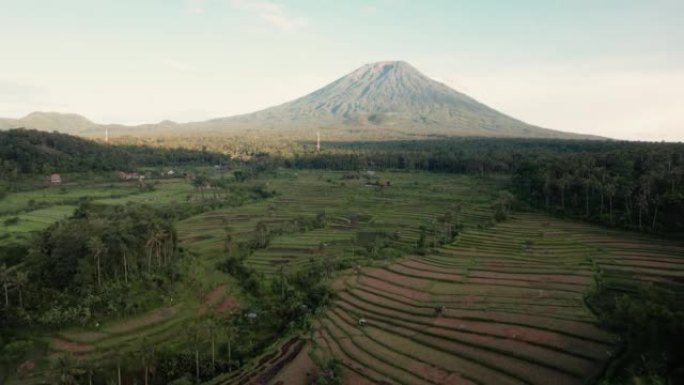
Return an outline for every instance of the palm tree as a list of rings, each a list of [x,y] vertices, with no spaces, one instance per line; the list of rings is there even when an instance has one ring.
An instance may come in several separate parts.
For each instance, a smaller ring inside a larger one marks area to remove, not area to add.
[[[608,198],[609,216],[609,222],[612,226],[613,222],[613,199],[617,193],[617,189],[615,184],[611,182],[610,182],[604,185],[606,197]]]
[[[5,308],[9,308],[10,303],[9,302],[9,285],[11,278],[9,271],[6,265],[6,264],[3,263],[0,267],[0,281],[2,284],[4,290],[5,304]]]
[[[204,332],[203,325],[198,321],[194,321],[186,330],[192,347],[194,351],[195,359],[195,372],[196,382],[199,383],[200,381],[200,348],[204,338]]]
[[[18,270],[15,274],[14,279],[14,283],[18,291],[19,304],[20,308],[23,308],[23,290],[26,286],[28,282],[28,274],[24,271]]]
[[[262,221],[259,221],[256,226],[256,231],[257,231],[259,247],[265,247],[268,243],[268,227],[266,223]]]
[[[447,210],[443,216],[439,220],[444,224],[443,231],[443,244],[449,243],[452,238],[453,232],[453,215],[451,211]]]
[[[285,264],[281,262],[279,270],[281,295],[281,299],[285,300],[284,299],[285,295],[285,285],[286,281],[285,274]]]
[[[655,231],[657,222],[657,217],[660,204],[661,204],[662,198],[660,195],[655,194],[654,193],[651,201],[652,201],[654,208],[654,213],[651,227],[652,231]]]
[[[93,237],[88,240],[87,245],[88,249],[92,255],[96,265],[97,278],[98,288],[102,287],[101,286],[101,258],[102,254],[106,252],[106,246],[99,237]]]
[[[152,258],[153,250],[155,246],[156,242],[156,234],[157,233],[153,232],[148,237],[145,243],[145,246],[147,258],[147,269],[148,273],[151,272]]]
[[[176,236],[173,228],[166,224],[161,224],[161,228],[156,231],[155,250],[157,261],[157,268],[160,269],[169,259],[173,255],[173,251],[175,248],[175,242]]]
[[[139,354],[141,359],[144,366],[144,385],[149,385],[149,379],[150,365],[154,362],[156,354],[154,344],[150,343],[145,337],[140,342],[139,350]]]
[[[209,179],[205,176],[207,175],[200,174],[195,177],[192,184],[199,190],[201,194],[202,200],[204,200],[204,192],[205,188],[209,185]]]
[[[91,360],[85,360],[81,362],[79,362],[79,363],[82,369],[81,369],[84,374],[87,375],[88,379],[88,385],[93,385],[93,377],[98,367],[97,363]]]
[[[637,198],[637,203],[639,211],[638,212],[638,221],[639,229],[642,230],[642,212],[648,210],[650,195],[650,181],[647,177],[642,177],[640,181],[640,186],[639,190],[640,190],[639,194]]]
[[[210,338],[211,346],[211,369],[213,374],[215,370],[215,344],[217,335],[218,327],[217,321],[214,317],[212,313],[205,313],[207,314],[202,322],[205,330],[208,332]]]
[[[230,320],[228,320],[228,322],[225,328],[223,329],[226,334],[227,338],[228,358],[228,369],[230,373],[232,370],[232,347],[231,345],[237,331],[236,328]]]
[[[566,174],[563,174],[557,181],[557,183],[559,187],[561,195],[561,207],[564,211],[565,209],[565,195],[566,189],[570,184],[572,179],[570,175]]]
[[[234,241],[233,230],[230,226],[226,226],[225,229],[224,247],[224,251],[226,252],[229,257],[232,256],[233,252],[233,246]]]
[[[129,263],[128,258],[128,254],[130,250],[129,243],[131,239],[130,235],[126,234],[124,229],[119,229],[119,233],[115,238],[116,243],[117,241],[117,246],[120,252],[122,259],[123,270],[124,276],[124,282],[128,284]]]
[[[77,362],[74,358],[70,353],[66,353],[59,356],[53,364],[53,369],[55,372],[57,379],[57,383],[60,385],[77,385],[76,377],[79,373],[77,366]]]
[[[545,209],[549,209],[552,190],[552,174],[551,172],[548,168],[544,173],[544,181],[543,190],[545,198]]]
[[[503,220],[507,219],[514,204],[516,200],[515,196],[509,192],[504,190],[505,191],[500,191],[497,199],[494,205],[498,219],[496,220]]]

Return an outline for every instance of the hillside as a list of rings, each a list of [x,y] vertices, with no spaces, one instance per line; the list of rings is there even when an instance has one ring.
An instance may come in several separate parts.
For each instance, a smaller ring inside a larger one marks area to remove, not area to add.
[[[8,129],[11,128],[31,128],[46,131],[57,131],[67,133],[76,133],[83,132],[99,126],[81,115],[70,113],[46,112],[32,112],[24,117],[17,119],[0,119],[0,128]]]

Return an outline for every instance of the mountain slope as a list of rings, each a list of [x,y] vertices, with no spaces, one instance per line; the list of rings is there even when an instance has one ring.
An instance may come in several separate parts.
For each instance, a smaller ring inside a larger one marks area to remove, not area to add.
[[[67,133],[81,133],[97,127],[97,124],[80,115],[71,113],[45,112],[33,112],[22,118],[18,119],[0,119],[0,129],[18,128],[20,127],[37,129],[45,131],[57,131]]]
[[[556,138],[598,138],[535,127],[503,114],[445,85],[427,77],[410,65],[402,61],[388,61],[368,64],[316,91],[287,103],[248,114],[199,122],[173,124],[169,122],[136,126],[108,125],[110,134],[135,134],[139,135],[169,133],[182,134],[213,133],[217,134],[266,133],[271,136],[276,134],[291,138],[311,138],[311,129],[323,129],[327,139],[394,139],[422,137],[435,135],[450,136],[531,137]],[[104,126],[96,125],[81,116],[41,113],[34,113],[17,121],[27,127],[84,134],[103,133]]]
[[[443,84],[428,78],[406,62],[400,61],[391,61],[368,64],[316,91],[290,102],[253,113],[210,121],[217,128],[224,124],[228,126],[246,125],[255,127],[282,128],[296,126],[300,128],[313,127],[329,127],[384,128],[389,130],[410,131],[427,134],[482,136],[579,138],[585,136],[535,127],[505,115]]]

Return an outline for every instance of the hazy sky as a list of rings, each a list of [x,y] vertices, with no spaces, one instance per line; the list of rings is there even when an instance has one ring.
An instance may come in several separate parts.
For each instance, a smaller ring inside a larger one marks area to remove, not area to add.
[[[316,89],[368,62],[403,59],[430,77],[443,82],[507,114],[543,127],[629,139],[684,141],[684,0],[477,0],[387,0],[365,1],[317,0],[0,0],[0,117],[19,117],[36,110],[80,113],[97,122],[141,123],[164,120],[191,121],[249,112],[293,99]]]

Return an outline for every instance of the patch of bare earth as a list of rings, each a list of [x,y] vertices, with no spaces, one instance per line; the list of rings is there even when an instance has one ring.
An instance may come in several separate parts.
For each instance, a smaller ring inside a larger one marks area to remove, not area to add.
[[[225,297],[226,293],[226,285],[222,285],[215,288],[210,292],[206,296],[204,302],[200,306],[197,311],[197,315],[202,315],[206,313],[208,309],[216,305],[221,299]]]
[[[135,318],[107,327],[104,331],[117,334],[122,334],[167,320],[173,317],[177,312],[177,308],[172,307],[154,310],[140,317]]]
[[[51,349],[58,351],[62,351],[74,353],[86,353],[95,350],[94,345],[84,344],[67,340],[60,338],[55,337],[50,339],[50,342],[49,342]]]
[[[297,385],[310,383],[312,376],[317,370],[315,363],[311,359],[308,353],[311,346],[307,343],[297,355],[294,360],[287,364],[269,384],[273,385],[277,384],[288,385]]]
[[[234,309],[236,309],[239,307],[239,303],[233,298],[229,296],[228,296],[216,307],[216,311],[218,314],[222,314]]]
[[[343,370],[343,377],[342,377],[344,385],[374,385],[375,383],[363,377],[354,371],[347,369]]]

